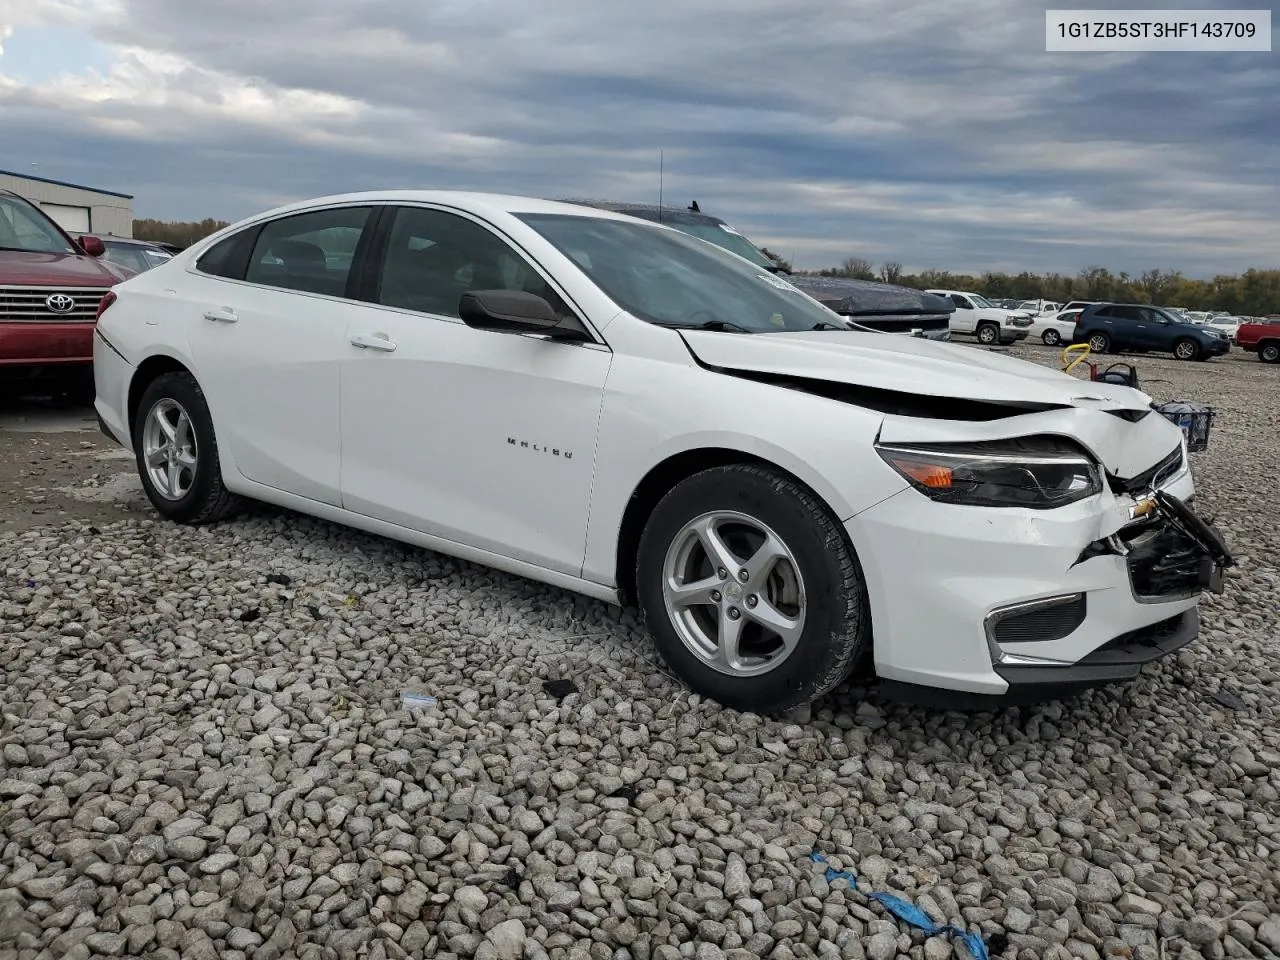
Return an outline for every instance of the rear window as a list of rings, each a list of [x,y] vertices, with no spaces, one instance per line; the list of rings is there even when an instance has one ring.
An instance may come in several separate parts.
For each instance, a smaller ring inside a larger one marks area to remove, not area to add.
[[[243,234],[237,234],[216,243],[197,260],[195,268],[201,272],[217,276],[235,278],[236,273],[243,272],[235,270],[235,262],[238,258],[234,256],[238,246],[243,238]]]

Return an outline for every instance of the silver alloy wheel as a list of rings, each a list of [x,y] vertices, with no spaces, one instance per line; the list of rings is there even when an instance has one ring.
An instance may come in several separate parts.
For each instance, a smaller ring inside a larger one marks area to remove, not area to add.
[[[1182,341],[1175,345],[1175,355],[1178,359],[1187,360],[1194,358],[1196,354],[1196,345],[1190,341]]]
[[[758,676],[774,670],[796,649],[804,629],[806,610],[805,588],[795,558],[783,540],[760,520],[734,511],[714,511],[690,520],[671,541],[664,560],[662,588],[666,611],[681,642],[703,663],[721,673],[736,677]]]
[[[1107,338],[1103,335],[1095,335],[1088,340],[1091,351],[1099,353],[1105,352],[1107,345]]]
[[[194,482],[198,459],[197,443],[191,420],[185,409],[176,400],[165,398],[154,403],[146,418],[143,433],[143,457],[151,484],[159,495],[165,499],[175,501],[182,499],[190,490]]]
[[[984,325],[979,329],[978,336],[979,341],[985,344],[993,343],[998,339],[999,335],[998,329],[990,325]]]
[[[1055,330],[1051,329],[1044,332],[1042,336],[1042,340],[1046,345],[1053,346],[1057,345],[1062,339],[1060,334]]]

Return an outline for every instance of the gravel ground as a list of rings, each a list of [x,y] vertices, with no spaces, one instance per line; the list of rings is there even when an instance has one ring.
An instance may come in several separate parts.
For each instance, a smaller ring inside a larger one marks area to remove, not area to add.
[[[733,713],[690,695],[658,669],[631,615],[563,592],[269,508],[212,529],[190,530],[128,518],[97,524],[93,498],[70,501],[71,519],[0,536],[0,957],[312,958],[316,957],[645,958],[963,957],[945,938],[924,939],[808,858],[818,848],[834,869],[855,869],[865,890],[888,890],[989,938],[993,955],[1026,958],[1274,957],[1280,955],[1280,673],[1277,654],[1277,540],[1270,494],[1280,454],[1276,369],[1235,357],[1200,365],[1139,357],[1146,388],[1160,399],[1183,394],[1217,405],[1211,451],[1195,457],[1201,501],[1228,534],[1241,562],[1222,596],[1206,598],[1203,639],[1131,686],[1001,715],[930,713],[882,702],[874,690],[850,689],[780,719]],[[435,707],[404,709],[405,691],[438,697]],[[1024,346],[1015,352],[1052,364],[1057,354]],[[84,457],[84,477],[103,465]]]

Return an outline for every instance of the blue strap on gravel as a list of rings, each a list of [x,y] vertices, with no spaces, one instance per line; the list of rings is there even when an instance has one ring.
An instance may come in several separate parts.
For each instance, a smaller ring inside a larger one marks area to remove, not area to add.
[[[899,919],[931,936],[947,934],[963,943],[974,960],[990,960],[987,946],[980,933],[966,931],[951,924],[937,924],[919,907],[892,894],[877,892],[863,893],[869,899],[877,902]],[[837,870],[827,865],[825,877],[828,883],[842,879],[848,882],[852,890],[860,892],[856,875],[850,870]],[[809,856],[811,861],[826,864],[826,856],[814,850]]]

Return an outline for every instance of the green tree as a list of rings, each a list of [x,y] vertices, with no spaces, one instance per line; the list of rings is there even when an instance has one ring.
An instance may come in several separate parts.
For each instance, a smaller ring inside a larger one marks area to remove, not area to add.
[[[760,247],[760,252],[774,262],[785,272],[791,273],[792,269],[791,263],[778,254],[765,247]]]
[[[1148,302],[1157,305],[1169,305],[1169,297],[1177,290],[1183,279],[1180,273],[1176,271],[1165,271],[1158,269],[1144,271],[1138,282],[1139,287],[1146,296]]]
[[[849,257],[845,259],[838,267],[821,270],[819,274],[825,276],[841,277],[866,280],[873,280],[877,278],[871,262],[864,258]]]
[[[134,219],[133,224],[133,236],[137,239],[171,243],[185,248],[227,226],[228,222],[209,218],[199,221],[188,222],[180,221],[163,221],[152,219]]]

